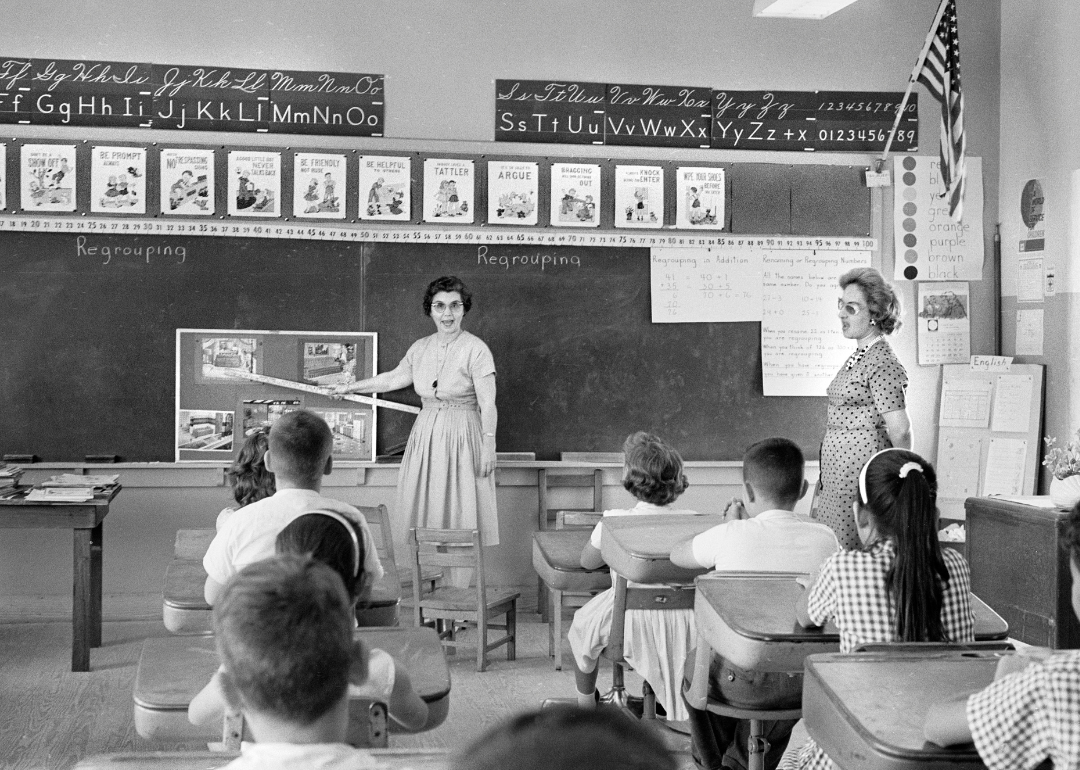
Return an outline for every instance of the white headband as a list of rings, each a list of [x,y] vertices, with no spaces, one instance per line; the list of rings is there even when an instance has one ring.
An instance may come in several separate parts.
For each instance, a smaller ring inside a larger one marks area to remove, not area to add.
[[[360,572],[360,546],[354,525],[340,513],[334,511],[323,509],[307,512],[302,515],[323,515],[338,521],[347,531],[352,541],[353,567],[353,578],[357,577]]]
[[[901,449],[896,447],[891,447],[879,451],[873,455],[864,465],[860,473],[859,482],[860,501],[863,505],[868,504],[868,497],[866,487],[866,477],[867,469],[873,460],[880,455],[886,452],[895,451],[901,451]],[[911,471],[923,472],[923,467],[919,462],[913,461],[907,461],[899,470],[898,477],[902,479],[906,478]]]

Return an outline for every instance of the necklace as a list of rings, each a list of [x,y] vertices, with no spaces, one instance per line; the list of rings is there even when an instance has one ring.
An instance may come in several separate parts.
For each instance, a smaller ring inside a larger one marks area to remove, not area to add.
[[[881,335],[877,335],[864,347],[857,347],[856,351],[848,358],[845,364],[845,369],[849,371],[864,357],[869,349],[877,342],[882,339]]]
[[[443,369],[449,357],[448,354],[450,346],[454,344],[460,336],[460,331],[454,338],[444,344],[439,340],[437,340],[436,359],[436,368],[437,370],[436,377],[432,384],[433,390],[437,390]]]

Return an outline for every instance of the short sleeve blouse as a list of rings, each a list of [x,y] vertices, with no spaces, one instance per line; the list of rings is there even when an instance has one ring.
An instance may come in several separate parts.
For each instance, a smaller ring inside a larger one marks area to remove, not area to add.
[[[434,334],[416,341],[409,349],[399,365],[412,378],[414,389],[421,398],[469,404],[477,404],[474,381],[485,376],[494,375],[496,370],[493,357],[487,345],[477,337],[466,331],[462,331],[459,336],[445,346],[445,352],[440,352],[438,334]]]

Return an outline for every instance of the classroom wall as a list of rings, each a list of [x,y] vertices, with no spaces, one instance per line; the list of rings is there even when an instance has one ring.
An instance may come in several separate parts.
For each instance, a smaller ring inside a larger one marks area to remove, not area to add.
[[[751,18],[752,0],[708,3],[665,0],[518,3],[507,0],[473,0],[455,3],[330,0],[316,4],[269,0],[256,4],[234,0],[180,4],[78,0],[63,4],[0,0],[0,51],[1,55],[122,60],[384,73],[387,77],[386,136],[465,141],[491,141],[494,130],[494,79],[499,78],[561,78],[601,82],[654,83],[766,90],[903,90],[936,9],[938,0],[862,0],[821,22]],[[970,153],[984,157],[986,258],[983,281],[972,284],[973,353],[995,353],[996,291],[990,246],[998,206],[999,0],[958,0]],[[185,486],[186,471],[173,471],[168,484],[125,495],[107,525],[106,592],[120,595],[156,592],[176,527],[204,525],[219,510],[225,491]],[[0,596],[67,596],[70,591],[70,538],[65,533],[0,532]],[[909,322],[893,342],[910,375],[910,408],[918,451],[934,457],[940,368],[917,366],[913,318],[914,286],[899,286]],[[922,154],[938,154],[936,105],[919,85]],[[528,529],[513,532],[516,544],[504,553],[509,581],[527,569]],[[705,504],[729,495],[738,477],[710,481],[690,490]],[[885,246],[882,270],[891,275],[891,193],[885,193],[879,212]],[[805,162],[805,156],[740,151],[722,157],[737,162]],[[500,507],[527,510],[529,492],[511,493],[500,488]],[[869,164],[869,156],[851,156],[851,163]],[[192,139],[216,142],[222,137],[203,135]],[[48,136],[64,136],[63,129],[52,129]]]
[[[1001,111],[1001,169],[999,193],[1002,228],[1002,324],[1005,354],[1015,354],[1016,309],[1044,308],[1044,356],[1018,356],[1020,362],[1046,364],[1045,435],[1058,437],[1060,444],[1080,427],[1080,179],[1073,178],[1080,166],[1080,101],[1075,97],[1080,89],[1080,59],[1075,42],[1080,25],[1080,6],[1073,0],[1043,0],[1037,3],[1008,0],[1002,1],[1001,46],[1001,101],[1010,107]],[[1042,303],[1017,303],[1018,242],[1023,232],[1019,216],[1020,195],[1024,184],[1031,178],[1043,179],[1046,202],[1046,262],[1054,264],[1058,282],[1057,293]],[[1042,490],[1050,481],[1044,471]]]

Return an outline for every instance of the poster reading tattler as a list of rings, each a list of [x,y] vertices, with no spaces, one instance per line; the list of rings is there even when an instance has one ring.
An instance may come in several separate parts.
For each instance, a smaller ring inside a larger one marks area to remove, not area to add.
[[[163,214],[178,216],[209,216],[215,212],[214,151],[209,149],[177,148],[165,148],[160,153],[160,205]]]
[[[228,157],[228,214],[232,216],[277,217],[281,214],[280,204],[281,190],[281,155],[276,152],[244,151],[230,151]]]
[[[346,171],[346,156],[337,154],[305,153],[297,153],[294,157],[293,181],[293,215],[299,218],[314,218],[345,219]]]
[[[146,214],[146,148],[97,146],[91,150],[91,189],[90,210],[95,213],[115,213]]]
[[[663,168],[659,166],[629,166],[617,165],[615,183],[614,224],[616,228],[642,228],[661,229],[664,221]]]
[[[475,180],[474,161],[466,159],[450,159],[426,158],[424,164],[423,218],[425,222],[438,223],[473,223],[475,214],[474,181]]]
[[[29,212],[41,211],[72,212],[76,210],[76,151],[74,145],[48,144],[24,144],[21,149],[20,175],[22,208]]]
[[[723,168],[681,167],[676,170],[676,228],[722,230],[725,223],[725,172]]]
[[[359,159],[359,175],[358,179],[359,201],[359,218],[363,220],[390,221],[409,221],[411,217],[411,161],[410,157],[376,156],[361,155]]]

